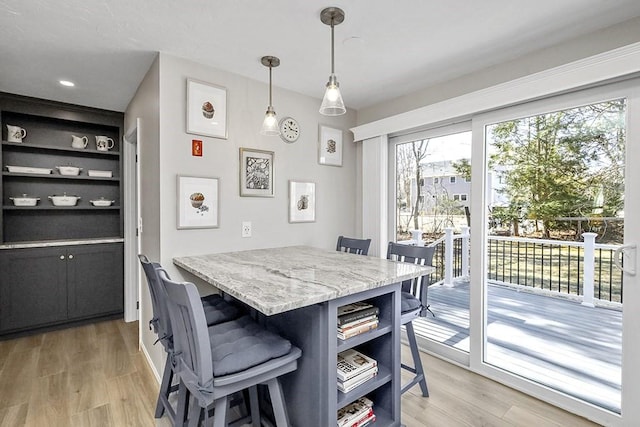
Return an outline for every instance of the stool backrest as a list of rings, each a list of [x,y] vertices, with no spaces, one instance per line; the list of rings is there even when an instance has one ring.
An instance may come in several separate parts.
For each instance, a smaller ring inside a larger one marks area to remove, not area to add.
[[[177,372],[181,379],[198,400],[205,400],[213,394],[213,371],[211,347],[205,315],[199,294],[194,284],[187,282],[175,282],[170,279],[164,270],[158,270],[158,276],[164,286],[167,296],[169,315],[173,331],[174,353]],[[207,405],[212,402],[203,402]]]
[[[172,337],[172,331],[167,304],[167,299],[166,292],[158,276],[157,271],[162,270],[164,271],[159,263],[151,262],[145,255],[139,254],[138,257],[143,268],[147,281],[152,303],[153,318],[150,322],[164,347],[169,351],[173,348]]]
[[[351,253],[361,255],[367,255],[371,243],[371,239],[363,239],[351,238],[340,236],[338,238],[336,250],[338,251]]]
[[[432,266],[432,262],[435,250],[435,246],[418,246],[404,245],[392,242],[388,243],[387,259],[392,260],[411,263],[419,265]],[[423,307],[427,307],[427,292],[430,279],[428,274],[413,279],[405,280],[402,284],[402,291],[410,293],[420,300]],[[426,315],[425,309],[423,314]]]

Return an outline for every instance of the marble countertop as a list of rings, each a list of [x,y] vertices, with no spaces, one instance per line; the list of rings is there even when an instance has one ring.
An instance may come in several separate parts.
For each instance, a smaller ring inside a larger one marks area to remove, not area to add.
[[[421,266],[372,257],[325,250],[306,246],[296,246],[182,257],[175,257],[173,263],[268,316],[395,283],[432,272],[435,268]]]
[[[24,242],[8,243],[0,245],[0,250],[5,249],[21,249],[28,248],[51,247],[63,246],[84,245],[125,242],[123,238],[97,238],[95,239],[62,240],[60,240],[29,242]]]

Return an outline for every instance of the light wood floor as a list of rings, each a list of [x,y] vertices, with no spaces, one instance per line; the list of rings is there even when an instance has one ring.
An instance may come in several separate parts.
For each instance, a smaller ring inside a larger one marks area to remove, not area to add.
[[[153,413],[158,386],[144,358],[137,348],[137,323],[125,323],[121,321],[108,321],[95,324],[0,342],[0,426],[74,427],[168,426],[168,419],[154,420]],[[590,426],[594,424],[438,359],[423,354],[423,359],[429,378],[430,398],[421,398],[417,386],[402,397],[402,421],[408,427],[445,426]]]

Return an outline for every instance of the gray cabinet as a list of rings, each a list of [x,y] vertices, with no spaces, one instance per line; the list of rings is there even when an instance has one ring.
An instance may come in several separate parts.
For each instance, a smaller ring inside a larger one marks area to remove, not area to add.
[[[31,249],[4,250],[0,252],[0,269],[2,273],[0,277],[0,331],[19,330],[39,325],[50,324],[67,318],[66,262],[60,259],[65,249],[55,248],[36,248]]]
[[[122,274],[123,254],[122,243],[85,245],[7,250],[0,251],[0,267],[2,274],[0,281],[0,333],[8,333],[64,323],[71,321],[119,313],[123,311],[123,278]]]
[[[68,318],[72,319],[106,315],[123,311],[123,246],[120,242],[116,244],[106,244],[75,246],[67,248],[67,286]]]

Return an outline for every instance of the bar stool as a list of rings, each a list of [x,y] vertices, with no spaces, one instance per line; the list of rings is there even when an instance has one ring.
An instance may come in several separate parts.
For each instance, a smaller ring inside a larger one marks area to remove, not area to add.
[[[235,320],[207,328],[204,313],[195,284],[187,282],[180,283],[169,280],[165,272],[159,270],[158,275],[168,295],[169,311],[174,337],[176,371],[180,380],[179,387],[188,390],[191,400],[188,417],[188,426],[196,427],[204,410],[204,425],[208,425],[209,408],[213,407],[215,411],[213,427],[222,427],[226,425],[226,415],[230,395],[245,389],[249,389],[252,422],[254,427],[260,427],[257,396],[257,384],[267,384],[277,427],[289,427],[288,417],[279,380],[280,376],[296,370],[301,351],[285,339],[265,329],[247,315]],[[180,414],[176,414],[177,419],[182,419]]]
[[[367,255],[371,243],[371,239],[364,239],[350,238],[339,235],[337,243],[336,251],[346,252],[356,254],[363,255]]]
[[[176,385],[172,385],[174,373],[174,348],[172,328],[170,322],[166,292],[157,274],[159,270],[164,271],[159,263],[151,262],[144,254],[138,255],[146,277],[152,302],[153,318],[149,321],[149,325],[158,336],[158,340],[164,347],[167,356],[155,411],[155,418],[161,418],[166,410],[172,423],[176,426],[176,412],[185,412],[179,408],[174,409],[169,401],[169,395],[179,389]],[[242,313],[236,306],[224,300],[220,295],[215,294],[200,298],[205,316],[207,325],[215,325],[238,318]],[[178,396],[178,404],[186,405],[186,396]]]
[[[401,324],[405,325],[414,366],[401,364],[402,368],[414,374],[413,379],[401,387],[401,394],[406,392],[416,384],[420,384],[423,397],[429,396],[426,378],[420,356],[412,321],[419,317],[426,317],[427,312],[431,312],[427,303],[427,294],[429,283],[429,274],[413,279],[407,280],[402,283],[401,300]],[[389,241],[387,255],[387,259],[427,266],[431,266],[435,247],[402,245]]]

